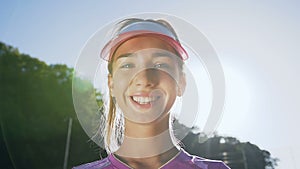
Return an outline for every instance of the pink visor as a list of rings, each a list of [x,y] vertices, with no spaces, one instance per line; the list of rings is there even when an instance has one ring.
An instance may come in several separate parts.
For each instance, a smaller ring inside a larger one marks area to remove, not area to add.
[[[157,38],[162,40],[169,44],[169,45],[175,49],[181,59],[184,60],[188,59],[188,55],[184,48],[181,45],[176,39],[176,36],[167,28],[161,24],[158,23],[153,21],[149,21],[145,20],[146,21],[139,21],[126,26],[122,29],[120,30],[118,35],[107,43],[102,50],[100,55],[104,60],[109,61],[110,61],[112,57],[114,52],[121,44],[130,39],[135,37],[142,36],[149,36]]]

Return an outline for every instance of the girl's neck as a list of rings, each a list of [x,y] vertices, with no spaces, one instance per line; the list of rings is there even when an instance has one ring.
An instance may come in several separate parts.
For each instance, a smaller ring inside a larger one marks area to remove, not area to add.
[[[171,133],[169,130],[169,117],[168,115],[152,123],[142,124],[136,123],[129,121],[125,121],[125,132],[123,141],[119,149],[115,153],[120,156],[134,158],[145,158],[157,156],[161,154],[166,152],[171,149],[174,148],[174,144],[172,140]]]
[[[125,134],[127,137],[140,138],[144,138],[153,137],[158,135],[169,129],[169,115],[167,115],[150,123],[137,123],[130,121],[125,118]]]

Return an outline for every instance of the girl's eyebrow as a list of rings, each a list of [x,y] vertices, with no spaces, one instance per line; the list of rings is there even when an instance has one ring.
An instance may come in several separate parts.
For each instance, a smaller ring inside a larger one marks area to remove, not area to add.
[[[126,53],[119,55],[116,60],[120,59],[121,58],[132,57],[136,54],[134,53]]]

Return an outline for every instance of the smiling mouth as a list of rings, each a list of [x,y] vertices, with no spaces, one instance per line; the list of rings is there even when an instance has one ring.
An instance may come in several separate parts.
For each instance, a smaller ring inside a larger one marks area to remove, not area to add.
[[[141,96],[131,96],[131,99],[135,102],[141,105],[145,105],[150,104],[154,102],[160,98],[160,96],[145,97]]]

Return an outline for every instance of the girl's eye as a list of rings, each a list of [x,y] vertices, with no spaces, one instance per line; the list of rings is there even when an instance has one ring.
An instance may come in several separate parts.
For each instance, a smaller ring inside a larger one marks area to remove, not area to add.
[[[119,67],[121,68],[134,68],[134,64],[128,63],[129,64],[124,64]]]
[[[168,64],[164,63],[157,63],[159,64],[155,64],[154,67],[155,68],[169,68],[170,66]]]

